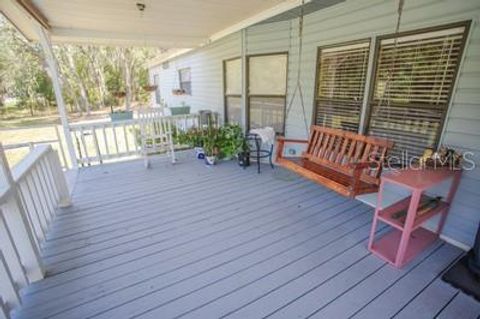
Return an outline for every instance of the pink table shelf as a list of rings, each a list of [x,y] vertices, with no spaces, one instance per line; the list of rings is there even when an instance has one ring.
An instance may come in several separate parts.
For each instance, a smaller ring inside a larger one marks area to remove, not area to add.
[[[441,232],[447,216],[450,205],[457,189],[461,175],[460,169],[455,171],[446,169],[430,170],[414,170],[408,169],[391,173],[381,177],[381,183],[369,241],[369,251],[398,268],[402,267],[435,241]],[[425,191],[449,179],[452,179],[447,197],[439,202],[438,205],[418,216],[417,212],[421,201],[426,198]],[[412,191],[412,195],[387,207],[382,208],[383,190],[385,183],[392,183],[406,188]],[[420,227],[427,221],[438,214],[441,215],[435,232]],[[393,228],[387,233],[379,238],[375,238],[376,229],[379,221],[387,224]],[[405,218],[393,218],[394,213],[407,209]]]

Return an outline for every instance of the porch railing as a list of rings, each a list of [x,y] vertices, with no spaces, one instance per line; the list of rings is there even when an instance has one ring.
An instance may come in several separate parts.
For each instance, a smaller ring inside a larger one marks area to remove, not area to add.
[[[30,152],[35,146],[40,145],[48,144],[53,145],[57,145],[57,148],[61,156],[61,163],[64,168],[68,168],[69,165],[65,151],[63,143],[59,130],[58,126],[54,125],[55,126],[48,126],[48,128],[53,127],[55,132],[55,139],[36,140],[36,141],[25,142],[9,144],[4,144],[3,146],[5,151],[15,151],[19,149],[23,149],[28,148]]]
[[[138,155],[140,151],[140,141],[138,137],[140,130],[140,118],[130,120],[109,122],[102,122],[80,123],[70,125],[70,130],[76,149],[77,160],[81,166],[99,164],[111,160]],[[193,126],[199,126],[199,115],[195,114],[170,116],[160,116],[152,114],[164,123],[165,127],[171,127],[174,136],[179,131],[184,131]]]
[[[0,143],[0,317],[9,318],[11,311],[21,305],[20,290],[32,282],[40,280],[45,276],[39,252],[46,237],[46,232],[55,216],[58,207],[65,207],[70,205],[70,194],[57,152],[49,145],[41,145],[34,147],[28,155],[11,170],[7,162],[3,147]]]

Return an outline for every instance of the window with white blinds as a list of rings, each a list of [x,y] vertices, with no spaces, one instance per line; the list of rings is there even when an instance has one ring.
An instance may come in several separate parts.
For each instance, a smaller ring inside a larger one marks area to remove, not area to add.
[[[368,64],[370,42],[369,40],[349,44],[332,46],[325,48],[319,48],[318,55],[318,70],[317,79],[315,124],[319,125],[357,132],[359,127],[361,109],[364,99],[365,86]]]
[[[376,55],[376,65],[373,80],[373,89],[369,102],[370,116],[367,130],[368,134],[384,137],[395,141],[395,148],[391,154],[400,156],[407,150],[408,157],[421,155],[426,147],[436,147],[439,139],[458,70],[468,26],[462,25],[445,29],[413,34],[409,33],[399,37],[385,37],[379,39]]]

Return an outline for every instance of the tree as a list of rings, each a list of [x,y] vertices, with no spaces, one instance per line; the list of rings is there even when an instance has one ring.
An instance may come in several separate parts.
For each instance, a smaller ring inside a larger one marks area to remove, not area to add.
[[[120,92],[125,92],[126,96],[125,100],[126,108],[130,109],[132,102],[137,101],[143,102],[147,100],[148,94],[142,94],[142,87],[148,84],[148,72],[144,65],[150,59],[160,52],[157,48],[114,47],[83,45],[85,46],[63,44],[54,46],[54,52],[57,59],[66,102],[72,111],[89,114],[94,109],[101,109],[108,106],[119,105],[120,101],[114,94]],[[55,104],[52,87],[47,72],[44,68],[44,61],[43,52],[38,44],[27,41],[20,33],[3,18],[0,19],[0,105],[6,96],[18,98],[18,107],[28,107],[33,116],[35,110],[45,108]]]

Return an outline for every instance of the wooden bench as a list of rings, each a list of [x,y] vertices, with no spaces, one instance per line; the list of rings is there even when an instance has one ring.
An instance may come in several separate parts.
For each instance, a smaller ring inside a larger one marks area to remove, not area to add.
[[[352,197],[362,194],[376,192],[380,183],[381,168],[388,152],[393,146],[393,142],[381,138],[362,135],[351,132],[328,128],[313,125],[311,129],[309,140],[286,139],[281,137],[277,139],[276,161],[279,165],[321,184],[345,196]],[[300,143],[308,145],[306,151],[299,157],[284,157],[284,147],[285,143]]]

